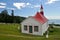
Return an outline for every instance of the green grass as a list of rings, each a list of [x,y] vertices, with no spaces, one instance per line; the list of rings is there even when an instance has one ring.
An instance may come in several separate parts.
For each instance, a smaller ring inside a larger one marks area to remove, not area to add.
[[[0,24],[0,33],[7,34],[20,34],[17,28],[19,25],[17,24],[13,25],[15,24]]]
[[[36,36],[28,34],[25,34],[21,33],[21,30],[18,30],[18,26],[20,26],[20,24],[0,24],[0,40],[60,40],[60,28],[54,28],[54,31],[50,33],[49,34],[49,38],[47,38],[49,39],[45,38],[45,36]],[[7,36],[9,35],[17,35],[15,36]],[[24,36],[22,37],[16,37],[18,36]]]

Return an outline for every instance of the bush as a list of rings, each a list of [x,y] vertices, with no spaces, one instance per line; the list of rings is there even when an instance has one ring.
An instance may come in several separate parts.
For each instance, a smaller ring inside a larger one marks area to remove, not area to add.
[[[49,30],[48,28],[49,32],[53,32],[54,30],[53,31],[54,28],[52,24],[49,25]]]

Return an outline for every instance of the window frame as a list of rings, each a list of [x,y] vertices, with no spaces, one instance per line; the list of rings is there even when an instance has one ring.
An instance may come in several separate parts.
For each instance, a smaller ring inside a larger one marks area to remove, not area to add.
[[[24,30],[27,31],[27,25],[24,25]]]
[[[39,30],[38,26],[34,26],[34,32],[38,32]]]

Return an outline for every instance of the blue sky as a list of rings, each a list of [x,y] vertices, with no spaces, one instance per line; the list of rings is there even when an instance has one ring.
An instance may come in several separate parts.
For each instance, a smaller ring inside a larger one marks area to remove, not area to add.
[[[11,15],[11,10],[14,10],[14,15],[22,16],[26,17],[35,15],[37,11],[40,11],[40,7],[42,3],[44,10],[43,8],[44,12],[44,15],[49,19],[60,19],[60,0],[0,0],[0,12],[5,9],[7,9],[9,14]]]

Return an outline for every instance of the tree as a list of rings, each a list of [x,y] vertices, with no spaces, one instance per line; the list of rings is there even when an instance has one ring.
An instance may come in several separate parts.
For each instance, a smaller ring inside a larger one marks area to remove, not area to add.
[[[2,22],[6,22],[7,24],[7,20],[8,16],[7,18],[8,14],[8,11],[7,10],[3,10],[0,15],[1,15],[0,18],[1,16],[1,20]]]
[[[14,16],[14,10],[10,10],[12,11],[11,15],[9,15],[7,10],[3,10],[0,14],[0,22],[5,23],[18,23],[22,22],[25,18],[26,17]]]

